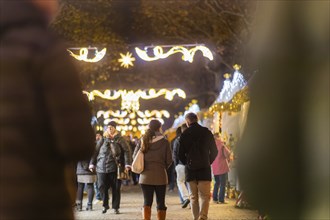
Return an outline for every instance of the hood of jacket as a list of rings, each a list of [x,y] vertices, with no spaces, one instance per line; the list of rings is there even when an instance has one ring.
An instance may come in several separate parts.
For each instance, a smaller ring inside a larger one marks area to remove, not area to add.
[[[155,136],[154,136],[151,142],[152,143],[154,143],[164,138],[164,136],[160,134],[161,135]]]

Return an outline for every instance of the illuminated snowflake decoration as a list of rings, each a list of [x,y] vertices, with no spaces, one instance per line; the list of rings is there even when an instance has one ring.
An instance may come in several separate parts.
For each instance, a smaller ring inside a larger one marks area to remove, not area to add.
[[[133,67],[134,66],[133,61],[134,63],[135,59],[136,58],[132,57],[132,53],[127,52],[126,55],[121,53],[120,54],[121,58],[117,60],[119,61],[117,62],[120,62],[120,66],[124,67],[125,68],[129,68],[131,66]]]

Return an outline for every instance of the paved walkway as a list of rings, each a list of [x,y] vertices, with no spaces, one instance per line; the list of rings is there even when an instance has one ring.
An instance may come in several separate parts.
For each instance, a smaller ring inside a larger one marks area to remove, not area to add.
[[[143,197],[139,186],[123,186],[122,193],[122,198],[120,212],[122,213],[117,215],[113,213],[111,209],[107,213],[103,214],[101,213],[102,207],[102,203],[95,204],[92,211],[85,211],[87,201],[84,199],[83,207],[83,211],[79,212],[75,212],[76,218],[78,220],[97,220],[101,219],[114,220],[137,220],[142,219],[141,214],[141,209],[143,202]],[[227,199],[228,204],[210,204],[209,215],[209,220],[253,220],[257,219],[257,213],[255,210],[239,209],[234,207],[235,203],[235,199]],[[176,190],[173,192],[167,192],[166,199],[166,203],[168,208],[167,213],[167,220],[187,220],[192,219],[191,210],[188,208],[183,209],[180,204],[178,195]],[[152,208],[152,219],[157,219],[156,215],[155,198],[154,200],[154,204]],[[111,197],[110,199],[110,208],[111,206]]]

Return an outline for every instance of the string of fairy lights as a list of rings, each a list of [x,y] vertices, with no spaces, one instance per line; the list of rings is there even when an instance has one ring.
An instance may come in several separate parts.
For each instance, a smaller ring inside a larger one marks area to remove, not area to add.
[[[204,56],[210,60],[214,60],[213,54],[211,50],[205,46],[201,44],[189,44],[185,45],[172,45],[150,46],[145,46],[142,50],[138,47],[134,48],[136,55],[141,59],[148,62],[155,61],[160,59],[164,59],[174,54],[178,53],[182,53],[182,60],[192,63],[195,55],[197,51],[200,51]],[[95,47],[85,47],[81,48],[69,48],[67,49],[70,55],[76,59],[80,61],[89,62],[97,62],[103,59],[106,53],[106,48],[104,48],[100,51]],[[138,57],[134,57],[132,52],[127,52],[125,53],[119,53],[120,58],[117,59],[121,67],[126,68],[134,67],[134,63]],[[94,55],[89,54],[89,51],[94,52]],[[149,55],[151,50],[154,54]]]
[[[174,90],[162,89],[156,90],[152,88],[148,90],[104,90],[103,92],[98,90],[89,91],[83,91],[90,101],[94,101],[96,97],[106,100],[115,100],[121,98],[121,110],[111,111],[113,110],[101,110],[97,112],[97,117],[104,117],[104,125],[111,120],[116,121],[120,130],[124,133],[128,131],[138,132],[139,131],[143,134],[149,121],[154,118],[158,119],[164,124],[164,118],[170,118],[170,113],[166,110],[152,110],[140,111],[140,99],[153,99],[162,96],[166,99],[171,101],[175,95],[185,100],[186,96],[184,91],[180,89],[172,89]],[[135,57],[132,52],[120,53],[117,60],[122,68],[129,68],[134,67],[134,62],[139,59],[150,62],[166,58],[174,54],[181,53],[183,61],[192,63],[196,52],[200,51],[203,56],[210,60],[214,59],[212,51],[203,44],[188,44],[184,45],[171,45],[145,46],[144,48],[134,47]],[[232,75],[228,73],[224,74],[225,79],[222,90],[212,106],[203,114],[206,118],[217,112],[231,111],[234,112],[240,111],[242,105],[249,100],[247,84],[243,76],[239,71],[241,67],[236,64],[233,67],[235,71]],[[95,47],[84,47],[80,48],[67,48],[69,54],[77,60],[92,63],[101,61],[106,56],[107,48],[99,50]],[[175,125],[184,116],[179,114],[176,118]],[[198,106],[195,102],[188,107],[193,107]],[[102,130],[101,126],[96,129]]]
[[[128,131],[139,132],[143,135],[147,127],[148,123],[153,119],[157,119],[164,123],[164,118],[170,118],[170,113],[166,110],[152,110],[140,111],[140,104],[139,100],[143,99],[147,100],[157,98],[163,95],[166,100],[172,101],[176,95],[179,98],[186,99],[186,93],[181,89],[161,89],[157,90],[152,88],[148,90],[139,90],[135,91],[131,90],[107,90],[103,91],[95,90],[89,92],[87,91],[82,91],[88,98],[91,101],[96,99],[96,97],[107,100],[115,100],[121,98],[121,110],[101,110],[97,112],[97,118],[103,117],[105,125],[111,120],[114,120],[118,124],[117,128],[121,130],[124,135]],[[96,130],[103,130],[102,126],[98,126]]]
[[[89,91],[82,91],[88,97],[89,101],[93,101],[96,97],[105,100],[115,100],[121,98],[121,109],[116,111],[108,110],[102,110],[97,112],[97,118],[102,117],[104,118],[104,124],[108,123],[110,119],[117,122],[118,128],[124,132],[128,131],[139,132],[144,133],[147,125],[152,118],[157,118],[164,124],[164,118],[170,118],[170,113],[166,110],[154,110],[140,111],[140,99],[153,99],[161,96],[170,101],[176,96],[185,100],[186,96],[184,91],[180,89],[172,89],[174,90],[162,89],[156,90],[152,88],[148,90],[139,90],[135,91],[131,90],[107,90],[101,91],[97,90]],[[210,60],[213,60],[213,55],[210,49],[202,44],[187,44],[185,45],[170,45],[146,46],[143,48],[135,47],[134,49],[136,56],[135,58],[132,52],[119,53],[119,57],[117,60],[122,68],[130,68],[134,66],[134,63],[138,58],[145,61],[150,62],[166,58],[174,54],[182,53],[182,60],[191,63],[193,62],[196,52],[200,51],[202,55]],[[107,50],[106,48],[99,50],[95,47],[84,47],[82,48],[67,48],[68,51],[71,56],[80,61],[93,63],[98,62],[103,59],[106,54]],[[97,129],[101,130],[102,126],[98,126]]]

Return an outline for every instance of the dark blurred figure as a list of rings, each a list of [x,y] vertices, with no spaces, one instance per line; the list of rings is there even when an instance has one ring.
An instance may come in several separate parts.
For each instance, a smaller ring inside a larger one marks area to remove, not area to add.
[[[215,141],[213,135],[209,129],[198,124],[198,116],[194,113],[188,113],[185,117],[186,123],[188,127],[181,135],[179,141],[179,159],[186,167],[186,180],[188,183],[190,191],[190,198],[192,215],[194,220],[204,220],[208,219],[208,214],[210,198],[211,182],[211,165],[218,153]]]
[[[259,1],[259,13],[257,17],[258,26],[257,33],[257,38],[254,45],[257,53],[258,67],[259,71],[254,77],[250,86],[251,104],[244,135],[239,144],[238,151],[238,167],[240,182],[249,202],[272,219],[329,219],[329,5],[329,1]]]
[[[94,149],[94,134],[90,124],[91,115],[87,100],[83,98],[82,90],[76,70],[72,64],[65,48],[47,28],[48,20],[53,12],[56,12],[57,1],[38,1],[34,0],[12,1],[0,0],[0,38],[1,42],[0,47],[0,138],[1,142],[0,169],[0,219],[73,219],[72,205],[66,184],[65,173],[66,164],[90,158]]]

